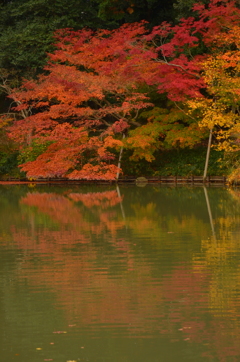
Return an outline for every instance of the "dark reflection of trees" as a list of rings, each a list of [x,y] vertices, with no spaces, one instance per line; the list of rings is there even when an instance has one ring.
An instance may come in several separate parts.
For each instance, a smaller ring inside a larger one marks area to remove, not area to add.
[[[74,323],[83,327],[91,334],[96,336],[99,330],[105,325],[113,329],[117,326],[124,331],[124,335],[135,337],[149,337],[159,335],[168,335],[173,342],[185,341],[193,351],[195,345],[201,346],[200,350],[203,357],[225,361],[230,355],[233,361],[240,352],[239,344],[234,342],[240,338],[240,305],[238,293],[240,289],[239,266],[238,256],[240,238],[236,238],[236,232],[239,228],[239,220],[240,208],[238,198],[234,199],[228,191],[223,189],[207,190],[216,237],[213,241],[211,227],[203,189],[163,188],[154,186],[141,189],[130,187],[120,187],[121,193],[112,187],[107,189],[47,189],[26,190],[21,195],[16,204],[13,221],[8,221],[2,228],[8,238],[1,237],[2,247],[17,250],[22,259],[17,272],[17,277],[21,280],[26,280],[32,288],[43,287],[54,292],[57,306],[63,309],[69,324]],[[10,205],[5,200],[4,205],[10,209]],[[124,208],[124,218],[120,205]],[[231,209],[231,215],[225,212]]]

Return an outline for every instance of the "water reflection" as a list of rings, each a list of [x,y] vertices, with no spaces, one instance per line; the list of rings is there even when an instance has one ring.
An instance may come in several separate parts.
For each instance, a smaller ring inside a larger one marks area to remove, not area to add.
[[[237,192],[224,189],[188,188],[177,188],[153,186],[143,188],[131,187],[91,187],[87,186],[55,187],[0,187],[0,215],[2,221],[0,227],[1,257],[0,269],[1,277],[0,282],[2,293],[0,300],[2,347],[4,361],[41,361],[45,360],[64,361],[201,361],[206,360],[237,361],[240,355],[239,338],[240,289],[239,256],[239,230],[240,200]]]

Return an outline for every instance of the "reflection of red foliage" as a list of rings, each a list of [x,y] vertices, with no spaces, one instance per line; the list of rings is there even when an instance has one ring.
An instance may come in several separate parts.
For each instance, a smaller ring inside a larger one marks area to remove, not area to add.
[[[172,304],[169,310],[169,317],[174,323],[178,323],[183,329],[183,333],[192,339],[199,342],[203,336],[199,333],[200,329],[203,332],[206,325],[203,319],[200,319],[201,314],[208,308],[208,295],[204,291],[208,290],[210,278],[210,276],[202,271],[201,273],[195,273],[191,272],[184,266],[176,268],[170,279],[165,279],[162,287],[165,300]]]
[[[86,207],[90,208],[94,206],[101,206],[101,208],[106,208],[111,207],[121,202],[123,198],[120,198],[115,190],[112,191],[88,193],[87,194],[79,193],[71,193],[67,196],[74,201],[77,202],[81,201]]]
[[[167,283],[162,285],[165,291],[164,293],[166,300],[179,300],[184,299],[184,305],[195,302],[207,304],[208,299],[205,293],[204,295],[202,290],[206,290],[209,279],[207,274],[199,273],[189,273],[189,270],[185,269],[187,268],[183,266],[178,268],[177,268],[171,279],[171,283],[168,281],[165,282]],[[192,300],[192,295],[194,295],[195,301]],[[188,299],[191,294],[191,301]]]
[[[96,229],[100,233],[103,229],[102,222],[100,225],[92,224],[85,220],[83,215],[84,213],[81,207],[78,207],[73,203],[81,201],[85,207],[90,208],[94,206],[103,209],[109,208],[114,206],[121,202],[121,196],[120,198],[114,189],[113,191],[81,194],[82,193],[70,193],[68,197],[52,193],[42,193],[38,192],[28,193],[25,197],[21,199],[21,203],[29,206],[33,206],[37,207],[39,211],[50,216],[54,220],[61,223],[63,225],[69,224],[77,226],[81,225],[81,230],[87,229],[91,228],[92,232]],[[109,213],[100,213],[100,218],[101,221],[106,225],[110,222],[111,225],[114,214],[114,210]],[[123,221],[121,220],[119,224],[119,228],[123,226]],[[117,229],[116,220],[115,221],[115,229]],[[99,215],[97,211],[98,219]]]
[[[18,230],[14,224],[11,231],[13,238],[19,248],[41,254],[49,254],[54,255],[54,259],[58,260],[62,258],[62,248],[67,249],[79,244],[91,243],[93,237],[107,234],[111,238],[107,241],[114,245],[118,250],[127,251],[129,248],[129,243],[124,240],[122,241],[116,239],[117,232],[123,228],[125,224],[122,218],[118,219],[116,211],[110,208],[121,201],[116,191],[109,191],[101,193],[94,193],[95,197],[91,197],[91,194],[79,194],[75,193],[71,195],[78,200],[83,200],[88,206],[88,215],[86,212],[86,205],[76,204],[66,196],[53,193],[29,192],[26,196],[21,199],[21,204],[32,208],[25,209],[22,215],[23,221],[27,222],[27,230],[24,226]],[[37,222],[39,216],[36,218],[36,210],[40,214],[40,223]],[[96,206],[89,211],[91,202]],[[103,207],[105,212],[98,212]],[[94,218],[94,222],[90,222],[90,218]]]
[[[40,212],[47,214],[55,220],[60,222],[64,224],[68,224],[68,223],[72,224],[75,220],[79,220],[83,218],[79,209],[75,208],[73,202],[66,197],[55,193],[46,193],[34,192],[32,193],[28,193],[25,197],[21,199],[21,203],[29,206],[33,206],[37,207]]]
[[[173,328],[172,332],[173,334],[177,327],[183,340],[200,344],[205,344],[209,345],[210,350],[202,354],[202,357],[215,358],[219,361],[228,361],[228,357],[235,358],[231,361],[238,361],[237,356],[239,356],[239,344],[240,332],[238,323],[236,323],[236,311],[233,309],[220,313],[213,309],[212,311],[209,302],[209,290],[212,276],[208,271],[203,271],[195,273],[184,266],[180,266],[174,271],[170,277],[165,279],[162,286],[162,291],[165,300],[170,304],[167,313],[167,318]],[[229,330],[233,331],[234,337],[229,339]],[[237,303],[239,309],[240,303]]]
[[[140,266],[133,260],[132,271],[128,271],[126,265],[129,254],[124,257],[118,267],[122,271],[120,275],[117,274],[113,275],[110,271],[111,267],[114,267],[114,258],[111,262],[110,258],[102,262],[102,265],[98,265],[100,256],[96,254],[96,249],[85,246],[80,258],[73,255],[71,259],[64,257],[64,253],[58,254],[54,254],[54,262],[52,265],[48,263],[44,262],[40,265],[37,273],[28,273],[28,267],[32,268],[32,259],[27,260],[21,275],[24,278],[28,278],[29,282],[36,287],[47,285],[53,290],[57,297],[59,307],[64,306],[68,318],[69,324],[81,324],[89,329],[89,332],[96,334],[97,324],[100,329],[106,326],[115,328],[115,325],[123,328],[123,333],[129,333],[129,335],[146,337],[161,326],[160,320],[163,316],[162,310],[158,308],[162,302],[161,286],[154,281],[149,280],[150,271],[148,267]],[[60,262],[61,256],[63,263]]]
[[[91,235],[100,235],[109,231],[112,239],[108,241],[115,244],[118,249],[128,250],[128,246],[125,242],[117,243],[115,238],[117,231],[123,228],[125,224],[122,218],[118,219],[115,211],[110,208],[121,202],[121,197],[119,197],[116,190],[103,192],[80,194],[82,193],[70,193],[69,197],[53,193],[47,193],[35,192],[29,193],[21,199],[21,203],[35,208],[44,215],[50,216],[50,223],[52,226],[48,229],[43,229],[35,224],[34,214],[32,212],[29,218],[32,234],[28,235],[25,230],[21,234],[17,239],[22,248],[28,248],[36,238],[38,239],[37,248],[41,253],[45,247],[49,251],[58,249],[61,244],[69,244],[91,242]],[[94,224],[88,220],[93,217],[94,213],[96,214],[94,218]],[[78,201],[82,201],[82,206],[79,202],[77,206],[73,200]],[[86,215],[86,205],[90,211]],[[16,231],[14,227],[12,231],[15,235]],[[99,208],[104,210],[104,212],[99,212]]]
[[[209,306],[208,293],[211,280],[211,274],[203,270],[199,273],[194,273],[190,267],[177,267],[171,272],[154,278],[156,265],[147,259],[138,256],[134,257],[132,247],[119,255],[108,253],[90,243],[82,244],[80,249],[74,252],[70,249],[74,243],[78,243],[78,235],[70,232],[54,232],[47,230],[43,232],[37,232],[36,241],[22,233],[17,232],[13,235],[20,248],[28,246],[29,252],[25,254],[23,268],[18,271],[20,277],[28,280],[35,290],[48,287],[53,291],[57,299],[57,307],[64,308],[69,324],[75,324],[85,329],[93,336],[98,336],[98,329],[110,329],[113,333],[144,338],[155,336],[157,333],[170,336],[174,340],[184,340],[188,343],[209,344],[209,353],[206,346],[203,357],[213,357],[212,353],[216,354],[220,361],[226,361],[228,356],[237,356],[239,351],[237,340],[239,334],[238,324],[234,321],[235,317],[234,310],[226,315],[215,317],[215,311],[208,311]],[[234,333],[234,343],[226,336],[224,330],[229,331],[229,327]],[[34,265],[34,253],[41,253],[41,263]],[[57,240],[65,241],[64,245]],[[29,272],[34,268],[35,272]]]
[[[29,219],[30,229],[12,227],[12,238],[19,249],[24,250],[21,267],[18,271],[18,277],[26,279],[35,291],[40,287],[47,288],[55,293],[57,306],[64,309],[69,324],[75,324],[82,327],[94,336],[98,335],[98,329],[111,329],[113,334],[126,336],[147,338],[157,334],[168,335],[174,341],[180,340],[201,345],[209,344],[209,353],[205,347],[202,357],[215,358],[220,361],[227,361],[229,357],[233,360],[239,355],[239,323],[236,319],[240,305],[239,300],[231,300],[221,314],[210,308],[209,291],[212,284],[212,273],[203,267],[196,273],[190,263],[171,268],[161,269],[156,258],[150,259],[150,254],[146,254],[136,248],[132,242],[131,233],[123,233],[125,224],[122,219],[118,220],[114,207],[117,196],[116,191],[107,193],[83,194],[70,193],[71,197],[49,193],[34,192],[21,199],[21,203],[26,207],[24,217]],[[50,217],[49,223],[43,224],[42,215]],[[234,338],[224,333],[232,329]],[[90,222],[89,215],[94,215],[94,223]],[[41,262],[35,264],[36,256]],[[77,206],[73,200],[79,201]],[[104,212],[99,213],[102,207]],[[94,243],[91,235],[94,234]],[[93,207],[89,210],[91,203]]]
[[[12,228],[12,235],[19,248],[26,250],[24,258],[24,267],[21,271],[21,275],[29,280],[34,286],[47,285],[54,290],[61,304],[66,304],[69,321],[73,318],[86,325],[91,329],[95,329],[95,322],[102,324],[112,324],[116,323],[128,329],[133,334],[145,335],[146,331],[150,334],[161,315],[158,306],[162,299],[159,287],[154,280],[149,284],[150,267],[137,264],[132,253],[133,244],[122,235],[118,236],[116,232],[124,227],[124,221],[117,219],[113,206],[120,202],[121,198],[117,194],[115,190],[101,193],[85,194],[70,193],[70,198],[52,193],[46,193],[34,192],[21,199],[21,204],[37,208],[43,214],[58,222],[47,228],[35,224],[34,209],[32,209],[29,218],[31,227],[30,231]],[[100,236],[104,233],[105,240],[116,250],[113,255],[102,254],[102,246],[99,250],[92,244],[91,234]],[[38,273],[28,273],[34,259],[34,254],[41,255],[42,261],[39,265]],[[90,212],[97,211],[94,223],[90,222],[83,211],[89,208],[94,205]],[[115,269],[117,264],[117,270],[121,270],[121,275],[111,275],[111,268]],[[146,327],[148,318],[156,322]],[[72,252],[72,247],[77,248],[82,245],[78,252]],[[73,200],[83,203],[74,204]],[[99,208],[105,211],[99,213]],[[147,306],[152,303],[151,309]]]

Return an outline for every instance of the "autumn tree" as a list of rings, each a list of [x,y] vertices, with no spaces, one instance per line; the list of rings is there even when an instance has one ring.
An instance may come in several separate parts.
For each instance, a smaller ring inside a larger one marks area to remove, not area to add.
[[[197,98],[188,102],[189,105],[192,110],[198,110],[200,119],[199,124],[203,127],[210,129],[208,153],[209,157],[212,135],[214,135],[217,142],[215,146],[217,149],[227,151],[227,152],[239,149],[238,143],[234,139],[239,132],[239,106],[240,98],[239,89],[240,85],[239,76],[239,60],[240,54],[239,49],[240,43],[239,30],[240,11],[232,2],[228,4],[232,7],[230,14],[226,6],[216,13],[220,27],[219,31],[212,32],[208,32],[206,39],[208,45],[211,44],[211,53],[200,64],[202,71],[202,76],[206,85],[206,90],[205,97]],[[205,168],[204,176],[206,176],[208,159]],[[223,16],[224,9],[228,16]]]
[[[135,159],[144,158],[150,161],[154,158],[153,152],[165,143],[169,145],[192,145],[206,135],[198,127],[198,120],[187,114],[185,105],[191,99],[203,99],[208,86],[206,78],[202,76],[203,64],[215,50],[217,40],[226,35],[226,30],[236,25],[239,21],[239,10],[233,1],[222,1],[212,0],[208,6],[196,5],[193,9],[199,14],[197,18],[182,19],[175,27],[165,22],[147,32],[144,23],[127,24],[114,31],[100,30],[94,33],[90,30],[74,31],[67,29],[59,30],[56,34],[57,50],[49,55],[49,62],[45,68],[46,74],[42,75],[35,81],[26,81],[20,89],[13,92],[11,96],[17,104],[14,111],[27,113],[27,117],[14,122],[10,130],[10,135],[20,146],[23,151],[34,148],[40,150],[34,159],[26,158],[21,166],[29,177],[68,177],[72,179],[114,179],[119,172],[115,156],[123,146],[133,149]],[[153,88],[171,102],[171,109],[150,112],[144,121],[140,118],[142,110],[151,106],[147,96]],[[205,54],[199,54],[199,46],[206,48]],[[179,110],[185,112],[185,116],[180,115]]]
[[[154,46],[154,40],[171,35],[172,28],[164,23],[161,27],[154,28],[153,33],[147,34],[144,23],[125,25],[114,31],[101,30],[95,33],[89,30],[77,31],[61,30],[56,33],[58,50],[49,55],[50,61],[45,69],[48,74],[40,76],[37,81],[26,81],[21,88],[10,95],[17,105],[15,110],[29,115],[23,119],[15,122],[10,130],[11,137],[21,145],[23,155],[34,148],[40,149],[37,159],[25,158],[22,170],[26,172],[28,177],[56,177],[65,176],[70,178],[113,179],[119,171],[114,158],[113,148],[119,151],[123,145],[136,150],[137,156],[152,161],[154,152],[158,147],[160,132],[157,122],[148,121],[140,133],[130,133],[131,140],[122,141],[128,129],[143,126],[137,119],[139,112],[150,105],[145,92],[139,90],[143,84],[148,87],[157,86],[158,92],[166,93],[169,99],[179,101],[198,93],[203,84],[197,73],[198,69],[193,61],[188,65],[185,60],[185,70],[181,64],[184,60],[179,57],[175,60],[176,64],[169,63],[166,57],[166,51],[172,58],[165,46]],[[183,43],[191,47],[196,37],[191,35],[177,44],[179,52],[183,47]],[[157,57],[162,52],[162,60]]]
[[[16,121],[11,128],[11,137],[21,145],[22,149],[36,145],[45,145],[45,149],[36,160],[31,160],[22,166],[22,170],[26,171],[28,177],[52,177],[65,176],[72,178],[113,179],[119,168],[111,161],[115,158],[113,150],[119,150],[122,145],[122,136],[131,125],[139,125],[135,118],[140,110],[149,106],[146,95],[138,91],[137,87],[144,80],[140,73],[146,73],[147,60],[154,55],[152,51],[138,45],[137,38],[145,32],[143,24],[122,26],[121,29],[112,32],[105,30],[98,31],[95,35],[91,30],[77,31],[61,30],[56,34],[58,50],[49,55],[50,61],[45,69],[48,74],[40,76],[37,81],[26,81],[21,88],[13,93],[11,97],[17,100],[16,111],[27,111],[30,115],[26,118]]]
[[[239,26],[240,11],[235,2],[226,0],[222,1],[216,0],[211,0],[208,5],[200,4],[195,4],[192,9],[198,16],[180,20],[179,24],[172,26],[168,23],[164,23],[157,27],[148,35],[148,39],[153,41],[156,46],[158,45],[159,56],[156,60],[159,64],[158,70],[153,75],[152,81],[157,77],[159,81],[158,90],[161,93],[166,92],[169,99],[178,103],[177,108],[182,103],[190,107],[194,104],[188,102],[194,99],[203,104],[204,113],[209,113],[211,107],[205,103],[214,100],[214,109],[216,109],[216,101],[213,94],[215,92],[209,88],[210,76],[209,67],[212,59],[216,57],[219,52],[226,53],[227,49],[235,49],[236,41],[230,39],[228,34],[229,30]],[[209,117],[204,118],[206,122],[202,121],[204,117],[200,114],[200,120],[199,125],[210,129],[209,145],[210,145],[212,134],[212,128],[209,122]],[[229,121],[230,113],[220,125],[218,136],[220,138],[220,131],[226,137],[226,131],[225,126]],[[234,75],[228,74],[228,80],[222,81],[229,83]],[[193,107],[196,111],[200,107]],[[191,116],[196,117],[196,112]],[[212,77],[215,77],[213,69]],[[222,89],[226,88],[222,83]],[[207,159],[209,154],[209,148],[208,150]]]
[[[183,147],[191,147],[207,136],[207,130],[212,127],[208,119],[198,112],[190,113],[188,107],[192,107],[195,101],[201,102],[205,113],[211,112],[210,102],[214,99],[213,95],[214,91],[209,89],[210,78],[214,76],[214,66],[210,66],[211,61],[221,50],[226,51],[232,47],[238,48],[235,41],[230,39],[229,29],[235,28],[239,23],[240,11],[234,1],[226,1],[211,0],[207,6],[203,4],[197,4],[193,6],[193,11],[199,16],[182,19],[174,26],[166,22],[153,28],[152,32],[144,37],[148,42],[152,43],[158,56],[154,59],[155,66],[151,73],[146,80],[148,84],[157,86],[158,93],[165,94],[171,102],[166,109],[158,108],[145,112],[149,121],[146,125],[129,132],[130,136],[126,142],[129,148],[133,145],[135,149],[133,156],[135,159],[144,158],[147,150],[137,151],[136,145],[141,148],[139,140],[141,140],[141,144],[147,143],[148,149],[158,148],[162,146],[169,147],[176,145]],[[224,127],[229,121],[230,114],[219,124],[218,137],[220,139],[220,133],[226,137],[226,131]],[[237,87],[231,82],[233,75],[229,74],[223,83],[228,83],[228,87],[222,83],[222,90],[229,90],[230,83],[232,88]],[[149,136],[155,133],[156,137],[150,137],[154,142],[149,142]],[[153,159],[153,154],[149,152],[149,160]],[[224,44],[228,47],[223,50]],[[199,111],[198,106],[194,109]],[[238,74],[236,69],[234,75]]]

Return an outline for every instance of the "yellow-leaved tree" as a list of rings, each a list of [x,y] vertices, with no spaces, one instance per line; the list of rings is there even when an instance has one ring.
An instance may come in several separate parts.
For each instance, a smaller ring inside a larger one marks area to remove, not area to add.
[[[240,150],[240,26],[235,26],[223,33],[216,34],[214,38],[212,54],[201,63],[202,73],[206,86],[206,95],[201,98],[197,98],[188,102],[191,111],[197,111],[200,126],[209,129],[209,140],[204,175],[206,179],[210,149],[212,142],[212,135],[215,135],[216,143],[213,145],[219,150],[223,150],[227,152],[234,152]],[[230,177],[231,180],[236,177],[240,179],[240,169],[235,171]]]

